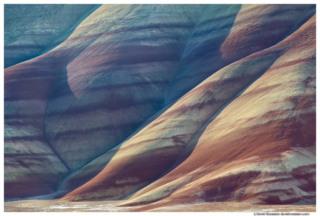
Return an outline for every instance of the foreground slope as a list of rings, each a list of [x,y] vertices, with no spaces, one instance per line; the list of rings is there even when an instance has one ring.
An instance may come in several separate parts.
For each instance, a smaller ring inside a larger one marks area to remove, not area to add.
[[[315,5],[104,5],[96,8],[70,32],[63,34],[55,40],[56,46],[38,57],[5,69],[5,198],[18,198],[49,194],[51,198],[58,197],[70,200],[128,199],[123,205],[146,204],[156,202],[153,208],[170,202],[203,201],[252,201],[256,203],[315,203]]]
[[[253,83],[242,91],[222,110],[214,114],[202,128],[191,139],[170,172],[138,192],[129,199],[128,204],[149,202],[166,197],[171,201],[184,199],[189,200],[221,201],[228,200],[237,200],[242,201],[254,198],[254,202],[261,202],[269,204],[285,204],[297,202],[315,202],[315,75],[315,17],[312,17],[306,24],[286,39],[275,46],[252,55],[232,65],[238,69],[252,72],[259,69],[259,65],[276,54],[277,58],[269,68]],[[210,91],[209,85],[215,83],[214,77],[225,70],[221,70],[193,90],[200,90],[201,86]],[[254,61],[250,65],[246,67],[246,61]]]
[[[129,200],[127,204],[141,204],[167,197],[173,192],[180,195],[177,189],[184,191],[183,196],[192,199],[203,199],[207,201],[221,201],[231,199],[244,200],[258,197],[262,202],[273,203],[287,203],[314,200],[315,196],[315,41],[315,16],[302,27],[283,41],[272,47],[249,56],[228,66],[217,72],[184,96],[163,113],[135,135],[102,157],[110,159],[110,154],[115,154],[101,172],[91,180],[66,196],[74,200],[112,198],[123,198],[156,178],[171,167],[180,154],[177,164],[184,162],[168,174],[134,194]],[[254,189],[256,181],[259,189]],[[304,170],[304,174],[299,174],[300,170]]]

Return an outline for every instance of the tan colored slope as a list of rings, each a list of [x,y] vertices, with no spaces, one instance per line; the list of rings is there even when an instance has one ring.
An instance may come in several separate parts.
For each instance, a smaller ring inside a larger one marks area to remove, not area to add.
[[[227,40],[230,29],[235,35],[239,29],[248,28],[268,29],[268,38],[272,38],[270,43],[275,43],[291,29],[297,28],[299,22],[313,13],[309,5],[295,6],[254,5],[250,6],[232,5],[210,5],[204,9],[198,22],[194,28],[191,37],[188,41],[179,64],[179,68],[175,70],[173,80],[168,88],[162,88],[162,84],[157,82],[159,75],[148,78],[151,83],[156,85],[150,86],[145,83],[134,83],[137,74],[136,70],[142,70],[144,76],[149,71],[157,70],[160,64],[138,64],[142,67],[134,67],[128,63],[132,57],[121,51],[125,44],[127,48],[132,47],[129,42],[117,42],[119,36],[124,37],[119,29],[110,32],[120,32],[102,37],[92,44],[100,43],[97,49],[93,44],[76,59],[77,64],[70,64],[70,74],[75,73],[70,78],[70,86],[79,98],[75,100],[71,97],[60,96],[49,102],[48,115],[45,120],[48,124],[48,133],[57,149],[63,155],[69,155],[70,164],[79,164],[87,155],[79,155],[77,159],[70,155],[74,151],[78,152],[82,149],[86,149],[91,154],[97,154],[101,151],[93,151],[93,145],[103,142],[105,150],[114,143],[114,138],[119,136],[117,132],[128,132],[127,125],[133,121],[126,117],[131,114],[134,108],[136,116],[141,112],[145,114],[151,110],[147,107],[149,100],[144,100],[145,109],[138,103],[142,98],[151,97],[153,101],[164,96],[163,93],[167,93],[165,104],[181,93],[180,88],[175,85],[175,78],[180,77],[189,77],[189,71],[193,73],[194,78],[182,81],[185,90],[189,90],[200,81],[204,79],[223,66],[234,60],[220,61],[222,44],[224,40],[224,55],[228,54],[227,48],[241,49],[245,46],[250,47],[260,35],[260,31],[241,32],[241,38],[249,38],[244,41],[239,40],[236,44],[232,44],[233,38]],[[203,111],[198,115],[178,124],[184,124],[187,129],[186,134],[179,134],[174,139],[183,146],[198,128],[218,109],[246,85],[267,69],[278,56],[274,55],[264,61],[253,74],[247,74],[245,79],[241,80],[239,76],[215,84],[219,86],[212,94],[218,95],[220,90],[222,95],[212,99],[210,94],[204,96],[209,103],[220,100],[211,111]],[[88,181],[100,172],[117,151],[118,147],[112,150],[72,173],[60,184],[59,189],[65,191],[72,190]],[[269,44],[261,43],[252,50],[238,54],[237,58],[241,58],[255,51],[265,48]],[[58,115],[51,116],[51,109],[56,107],[63,110],[59,112],[61,116],[67,110],[68,114],[63,119]],[[111,79],[115,82],[131,80],[132,84],[123,85],[120,83],[110,88],[109,83]],[[129,96],[135,106],[128,110],[123,105]],[[97,56],[92,50],[103,50],[110,40],[116,40]],[[94,107],[87,113],[86,103],[94,101]],[[69,100],[70,107],[65,111],[61,102]],[[96,142],[90,144],[90,152],[87,143],[91,136],[95,136]],[[138,35],[148,27],[148,25],[140,24]],[[154,86],[161,89],[162,93],[152,94]],[[108,97],[102,102],[96,103],[96,100],[103,98],[112,93],[113,98]],[[180,149],[171,157],[173,161],[181,153]],[[112,70],[119,71],[109,76],[101,71],[107,72]],[[115,53],[121,53],[122,58],[109,54],[110,50]],[[131,17],[138,13],[139,7],[127,16]],[[121,23],[120,28],[126,32],[137,27],[123,28]],[[150,180],[161,174],[163,170],[158,170]],[[276,20],[286,26],[271,25]],[[93,58],[91,62],[83,67],[81,63]],[[117,112],[110,110],[118,101]],[[95,78],[87,87],[84,81],[93,79],[91,77]],[[155,60],[163,57],[160,49]],[[201,103],[200,108],[207,102],[197,101],[193,104]],[[169,108],[171,104],[159,112],[157,116]],[[70,148],[65,144],[66,140],[70,140]],[[125,69],[133,71],[129,73],[121,72]],[[156,134],[158,128],[154,128],[154,136],[158,138]],[[140,57],[145,59],[144,54],[136,53]],[[162,74],[170,69],[162,68]],[[117,70],[120,61],[122,70]],[[57,89],[66,88],[58,84]],[[110,120],[102,123],[101,118]],[[168,36],[173,37],[175,33],[171,32]],[[139,84],[142,91],[134,86]],[[164,170],[173,162],[169,161]],[[247,66],[254,61],[246,61]],[[77,124],[86,121],[90,124]],[[102,85],[99,89],[93,85]],[[147,126],[151,120],[142,125]],[[122,78],[122,74],[126,74],[126,78]],[[166,118],[170,118],[170,114],[166,114]],[[64,124],[63,128],[56,125]],[[135,33],[129,37],[136,37]],[[144,87],[150,91],[143,91]],[[145,38],[139,40],[146,42]],[[127,21],[122,25],[127,26]],[[84,71],[78,76],[79,71]],[[157,16],[158,22],[161,16]],[[159,37],[159,31],[155,36]],[[227,95],[224,99],[224,91]],[[168,130],[162,127],[162,131]],[[109,58],[113,59],[110,64]],[[99,127],[94,126],[98,123]],[[181,112],[177,110],[173,112]]]
[[[185,202],[193,200],[216,201],[234,200],[241,201],[253,199],[253,202],[273,204],[279,204],[315,201],[315,76],[315,15],[302,27],[282,42],[268,49],[247,57],[252,59],[256,57],[260,60],[269,53],[280,52],[280,56],[263,75],[220,112],[214,115],[210,120],[189,142],[183,153],[171,171],[163,177],[134,194],[126,203],[131,204],[148,203],[165,197],[169,197],[145,209],[152,208],[172,202]],[[247,70],[253,70],[250,66]],[[210,80],[211,76],[204,83]]]
[[[128,204],[137,203],[152,202],[167,196],[180,187],[184,186],[171,195],[178,198],[199,199],[205,194],[205,200],[247,199],[260,196],[260,200],[267,202],[295,202],[314,197],[313,191],[314,137],[314,87],[313,80],[315,76],[314,61],[315,57],[314,16],[308,23],[286,39],[275,46],[252,55],[228,66],[214,74],[179,100],[151,123],[121,145],[102,156],[108,158],[109,162],[101,172],[91,180],[64,197],[73,200],[116,199],[123,198],[148,184],[170,168],[180,154],[187,155],[197,145],[191,155],[179,166],[170,173],[132,196]],[[266,184],[264,191],[257,191],[243,195],[241,188],[250,183],[247,179],[260,178],[272,178],[273,174],[284,175],[290,183],[284,181],[279,183],[289,187],[289,195],[280,190],[277,184]],[[306,180],[300,180],[296,170],[305,165],[311,167]],[[202,125],[214,114],[202,136],[193,136]],[[218,177],[225,177],[222,182],[228,182],[226,188],[216,189],[220,183]],[[290,157],[303,162],[290,168]],[[237,169],[238,164],[248,164],[247,168]],[[228,168],[233,175],[222,173],[220,169],[224,170]],[[221,109],[231,98],[232,102],[223,109]],[[279,161],[284,161],[284,168],[279,167]],[[216,196],[222,189],[220,198]],[[235,197],[234,192],[241,193]],[[284,158],[280,155],[290,155]],[[275,188],[274,195],[271,188]],[[303,186],[298,187],[302,181]],[[304,125],[309,125],[306,130]],[[195,194],[200,194],[198,198]]]
[[[232,64],[232,62],[274,44],[299,27],[315,10],[315,5],[270,5],[224,5],[217,7],[186,5],[103,5],[58,38],[44,54],[28,61],[13,66],[5,70],[5,197],[10,198],[19,198],[52,193],[57,190],[63,195],[73,190],[67,197],[73,200],[92,199],[118,199],[127,197],[166,174],[167,171],[183,162],[196,145],[198,138],[211,140],[210,135],[201,134],[205,128],[213,119],[209,120],[215,113],[219,113],[229,101],[233,101],[244,90],[280,59],[290,47],[295,47],[300,44],[293,39],[288,40],[291,44],[282,44],[269,52],[261,52]],[[152,192],[153,186],[165,184],[172,180],[166,177],[163,182],[152,184],[132,197],[132,203],[149,202],[169,195],[173,192]],[[314,137],[312,130],[298,129],[307,137]],[[310,52],[306,45],[299,54],[308,56]],[[267,43],[257,40],[265,30]],[[217,130],[222,136],[232,129],[230,125],[223,131]],[[306,57],[295,61],[299,63],[311,60]],[[230,119],[228,120],[237,127],[242,121],[235,123]],[[306,103],[312,101],[312,97],[303,99]],[[211,75],[210,79],[195,87],[198,84]],[[187,175],[192,168],[180,172]],[[299,41],[308,42],[310,38],[306,37]],[[288,145],[280,148],[286,151]],[[311,166],[309,175],[313,175]],[[312,121],[312,117],[305,122]]]

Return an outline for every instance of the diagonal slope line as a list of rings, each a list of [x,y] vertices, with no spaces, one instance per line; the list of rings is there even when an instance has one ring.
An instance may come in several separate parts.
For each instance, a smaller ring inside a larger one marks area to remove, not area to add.
[[[262,77],[265,72],[274,64],[272,63],[267,69],[258,75],[248,84],[238,93],[232,98],[227,102],[209,118],[208,119],[193,135],[186,144],[186,145],[183,151],[177,159],[176,161],[171,168],[168,169],[160,178],[162,177],[171,171],[184,161],[192,152],[193,151],[189,151],[187,154],[189,155],[183,157],[183,161],[178,162],[181,160],[184,153],[189,147],[190,149],[190,141],[194,140],[195,139],[199,139],[206,128],[225,108],[232,102],[240,96],[255,82],[261,77]],[[277,58],[272,62],[274,62],[279,58]],[[194,145],[192,149],[195,147]]]
[[[39,55],[39,56],[47,53],[59,46],[67,40],[68,38],[81,23],[97,10],[101,5],[97,5],[91,9],[76,21],[71,27],[67,29],[63,32],[44,49]],[[62,40],[60,41],[62,42],[57,42],[62,38],[64,39]],[[71,33],[68,33],[69,32]]]
[[[92,7],[82,14],[79,18],[69,25],[69,28],[68,28],[61,32],[44,46],[39,46],[43,48],[36,54],[37,55],[27,57],[27,59],[20,61],[10,66],[6,68],[25,62],[40,56],[48,52],[60,44],[56,44],[55,45],[55,41],[62,37],[68,32],[72,29],[73,29],[81,22],[88,17],[91,13],[95,11],[98,6],[96,6],[92,5]],[[23,35],[26,32],[22,32],[19,36]],[[64,40],[59,43],[61,44]],[[27,31],[26,29],[25,31]]]
[[[185,161],[191,154],[197,143],[196,141],[194,145],[190,145],[194,139],[198,140],[199,139],[206,128],[218,115],[231,103],[240,96],[255,82],[261,77],[262,77],[265,72],[269,69],[278,58],[277,56],[270,64],[269,67],[265,68],[265,70],[257,75],[251,82],[245,86],[234,96],[228,101],[219,108],[216,112],[212,114],[212,116],[207,119],[191,137],[186,143],[185,147],[184,148],[171,167],[152,182],[139,190],[141,190],[146,187],[160,179],[169,173]],[[143,204],[146,204],[151,203],[169,196],[176,190],[186,184],[187,184],[187,182],[182,185],[181,185],[170,193],[166,194],[167,195],[156,200],[151,200],[146,203]],[[148,193],[155,189],[151,189],[151,190],[136,197],[133,199],[143,196],[147,193]],[[133,203],[129,203],[128,206],[130,206],[135,203],[134,202],[133,200]],[[124,204],[125,207],[128,204]],[[190,181],[192,180],[191,178]]]
[[[140,7],[142,6],[140,5],[134,5],[135,7],[130,10],[126,16],[122,17],[120,21],[115,21],[112,26],[111,24],[108,29],[97,38],[89,45],[80,52],[77,56],[73,58],[74,59],[67,64],[70,64],[75,59],[83,52],[88,48],[89,48],[91,44],[92,44],[97,40],[102,37],[103,37],[104,34],[108,34],[108,31],[113,27],[123,20],[135,10]],[[90,161],[79,168],[73,171],[74,172],[84,167],[96,159],[103,155],[107,152],[117,147],[118,146],[130,137],[133,135],[131,134],[126,137],[120,142],[111,149],[110,149],[107,151],[102,153],[98,156]],[[154,114],[154,115],[159,112],[159,110]],[[93,78],[92,78],[91,82],[95,79]],[[100,74],[98,74],[94,76],[98,76]],[[141,126],[141,125],[137,127],[140,128]],[[72,107],[72,104],[69,106]],[[152,117],[151,115],[150,119]],[[142,125],[144,124],[143,122]],[[134,131],[133,133],[135,133]],[[118,23],[115,23],[116,22]]]
[[[98,156],[90,161],[79,168],[73,171],[72,173],[77,171],[81,169],[92,162],[93,161],[102,156],[106,153],[118,147],[119,146],[131,137],[135,134],[142,129],[144,129],[140,127],[146,123],[142,123],[139,127],[138,125],[138,129],[136,130],[131,134],[126,137],[120,142],[111,149],[110,149],[107,151],[102,153]],[[161,113],[161,109],[164,113],[166,111],[164,110],[163,109],[163,105],[162,103],[162,108],[149,118],[144,122],[146,122],[153,118],[154,115],[155,117],[160,110]],[[133,10],[128,13],[128,15],[134,10],[141,5],[137,5]],[[193,28],[193,30],[191,34],[192,36],[195,27],[196,27],[197,24],[195,24]],[[199,16],[199,20],[201,16],[201,15],[205,9],[206,8],[204,8]],[[175,100],[174,102],[169,104],[169,106],[165,106],[168,108],[170,107],[170,104],[174,104]],[[165,98],[164,96],[163,103],[164,103]],[[187,40],[185,47],[187,46]],[[126,16],[122,18],[123,20]],[[182,54],[183,54],[182,52],[181,56],[182,58]],[[61,183],[63,181],[62,179]],[[168,88],[169,90],[169,87]]]
[[[182,60],[183,60],[189,44],[196,32],[197,27],[204,22],[202,19],[204,14],[210,5],[205,5],[205,9],[204,7],[200,15],[196,24],[194,25],[193,30],[188,39],[185,46],[180,58],[180,60],[177,68],[174,73],[169,86],[168,87],[166,95],[163,100],[163,106],[167,105],[166,102],[167,96],[169,95],[171,87],[173,86],[173,83],[177,75],[180,75],[178,74],[177,74],[182,64]],[[239,9],[235,16],[235,18],[240,11]],[[201,42],[202,43],[206,42],[208,40]],[[178,99],[183,96],[182,94]],[[227,33],[226,37],[226,39],[228,35]],[[213,71],[212,75],[214,73]],[[196,86],[195,84],[194,88]],[[192,90],[192,89],[193,88],[189,89]],[[186,91],[185,95],[187,93]],[[205,55],[208,53],[204,54]]]
[[[202,78],[198,80],[190,86],[188,88],[184,89],[178,84],[177,87],[182,88],[184,93],[184,91],[189,89],[190,90],[200,83],[208,77],[224,67],[234,62],[246,57],[252,54],[268,48],[280,42],[303,25],[315,12],[315,7],[314,5],[310,5],[305,11],[301,18],[296,20],[296,21],[288,31],[280,38],[278,38],[271,44],[267,47],[265,47],[252,53],[246,53],[246,55],[242,56],[240,55],[241,58],[237,59],[235,59],[232,61],[226,60],[225,65],[222,65],[223,67],[220,67],[210,71],[211,70],[205,70],[201,72],[203,73],[204,71],[207,76]],[[176,80],[173,79],[170,85],[171,88],[171,86],[180,82],[185,78],[190,79],[190,77],[194,77],[195,74],[188,74],[188,71],[184,70],[185,71],[181,70],[179,78]],[[169,91],[173,89],[169,89],[164,103],[171,99],[169,92]],[[231,27],[230,31],[235,27],[236,28],[239,22],[235,23],[235,19]],[[221,49],[221,45],[225,43],[230,34],[231,33],[229,32],[225,39],[226,40],[219,45]],[[207,40],[201,42],[202,44],[206,43],[211,39],[207,39]],[[243,13],[242,9],[240,9],[237,14],[236,17],[241,12]],[[204,57],[205,56],[211,53],[211,50],[210,52],[204,53]],[[180,95],[180,97],[184,96],[179,93],[174,96],[176,96]],[[219,61],[224,61],[222,57],[221,59],[221,56]],[[217,54],[216,57],[220,57]],[[187,93],[186,91],[184,94]],[[236,24],[236,26],[233,25]],[[191,36],[190,39],[192,38]]]
[[[154,182],[161,178],[172,171],[173,170],[185,161],[191,154],[194,148],[197,144],[197,142],[193,143],[193,145],[191,141],[199,140],[199,139],[207,127],[229,104],[235,100],[240,96],[254,83],[258,80],[272,67],[274,63],[278,59],[284,54],[287,52],[281,49],[277,52],[279,56],[275,59],[273,61],[269,66],[269,67],[265,69],[263,73],[261,73],[257,76],[247,85],[238,93],[231,99],[227,102],[208,119],[193,135],[189,141],[187,143],[184,150],[180,155],[176,161],[175,164],[159,177]],[[152,187],[146,192],[144,192],[133,198],[135,199],[144,195],[156,189]],[[132,201],[134,202],[127,204],[129,205],[133,204],[134,206],[135,201]],[[162,186],[170,182],[166,182],[161,184]],[[192,146],[189,146],[191,142]],[[153,183],[153,182],[149,184],[149,185]],[[147,186],[143,187],[146,188]],[[151,201],[154,202],[155,200]]]
[[[198,20],[194,26],[189,38],[188,39],[186,42],[185,46],[181,54],[179,63],[176,70],[174,72],[172,78],[168,87],[167,88],[167,93],[165,95],[169,94],[170,87],[172,86],[172,83],[180,66],[181,62],[181,61],[188,46],[190,39],[191,41],[192,36],[194,33],[196,28],[199,24],[202,16],[204,12],[207,8],[206,6],[202,11],[200,15],[199,16]],[[167,96],[166,96],[163,98],[162,107],[166,106],[165,105],[165,101]]]
[[[259,74],[253,81],[246,86],[245,85],[244,89],[235,96],[229,101],[212,116],[214,117],[212,117],[208,120],[209,122],[211,118],[211,120],[212,121],[213,119],[212,118],[214,118],[230,103],[235,99],[240,96],[243,92],[244,91],[254,82],[262,76],[267,69],[263,72],[264,73]],[[206,123],[209,123],[207,122],[202,126],[200,128],[194,135],[195,137],[195,134],[199,133]],[[123,143],[124,141],[123,141],[119,143],[115,148]],[[93,160],[89,162],[90,164]],[[98,157],[94,159],[94,160],[98,158]],[[129,138],[131,136],[130,134]],[[218,114],[216,114],[217,112]],[[135,131],[134,133],[136,133]],[[127,139],[126,137],[125,141],[126,139]]]

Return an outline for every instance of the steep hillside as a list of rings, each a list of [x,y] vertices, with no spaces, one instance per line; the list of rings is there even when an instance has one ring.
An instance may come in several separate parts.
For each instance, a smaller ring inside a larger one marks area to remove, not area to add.
[[[126,206],[146,204],[141,210],[146,210],[168,204],[201,201],[241,201],[270,204],[315,203],[315,77],[316,54],[315,47],[315,5],[96,5],[55,5],[44,21],[47,25],[38,25],[41,33],[49,26],[53,29],[59,27],[59,31],[46,39],[41,50],[33,53],[34,58],[17,64],[5,58],[5,64],[16,64],[5,69],[5,198],[10,199],[40,196],[35,198],[59,198],[72,201],[87,200],[125,200],[122,204]],[[5,16],[11,32],[20,31],[16,41],[23,44],[29,44],[28,33],[32,25],[24,19],[10,19]],[[17,13],[22,10],[21,17],[28,16],[32,12],[21,5],[13,7],[5,6],[6,13]],[[48,5],[29,6],[38,9],[41,13],[32,13],[37,19],[41,19],[43,11],[48,10]],[[69,22],[59,25],[55,17],[63,14]],[[21,46],[22,53],[30,52]],[[12,56],[21,58],[16,52]],[[19,26],[26,26],[23,32]]]

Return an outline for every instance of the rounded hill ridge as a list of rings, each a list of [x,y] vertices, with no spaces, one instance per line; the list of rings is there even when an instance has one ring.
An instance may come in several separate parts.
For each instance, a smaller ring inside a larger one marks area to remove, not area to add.
[[[4,124],[4,163],[5,199],[55,199],[75,201],[122,200],[121,206],[141,206],[140,210],[144,211],[168,205],[199,202],[248,202],[256,204],[290,204],[315,203],[316,195],[316,140],[316,98],[316,5],[29,5],[5,5],[5,17]]]

